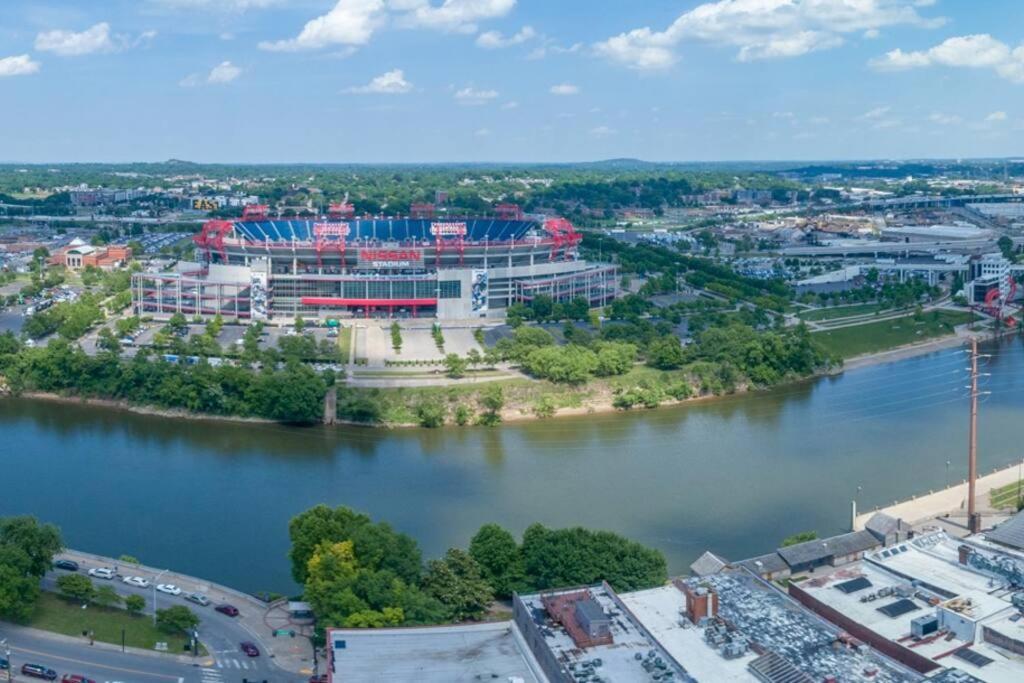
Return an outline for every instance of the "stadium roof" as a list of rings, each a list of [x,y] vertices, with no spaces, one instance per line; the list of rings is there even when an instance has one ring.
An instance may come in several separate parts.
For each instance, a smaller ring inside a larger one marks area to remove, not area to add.
[[[344,221],[349,231],[346,239],[353,241],[398,242],[414,241],[428,243],[436,242],[432,232],[432,223],[465,224],[465,240],[472,242],[501,242],[523,239],[529,231],[540,228],[538,221],[487,219],[457,219],[441,220],[415,219],[358,219]],[[235,221],[233,225],[236,235],[250,242],[310,242],[316,239],[315,225],[325,221],[315,220],[264,220],[260,221]]]

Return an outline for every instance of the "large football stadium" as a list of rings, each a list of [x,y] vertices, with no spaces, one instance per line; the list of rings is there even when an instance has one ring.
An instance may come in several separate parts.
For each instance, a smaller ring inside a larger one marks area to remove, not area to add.
[[[589,263],[579,258],[580,233],[565,219],[525,216],[515,205],[501,205],[491,217],[437,216],[430,205],[414,205],[410,217],[355,217],[351,204],[336,204],[324,217],[296,219],[271,217],[266,206],[248,206],[239,220],[209,220],[196,237],[198,262],[179,263],[172,272],[138,273],[132,277],[133,305],[137,314],[164,317],[179,314],[245,319],[429,317],[452,321],[501,316],[515,302],[528,303],[541,294],[560,302],[583,298],[593,306],[604,305],[616,295],[617,275],[614,265]]]

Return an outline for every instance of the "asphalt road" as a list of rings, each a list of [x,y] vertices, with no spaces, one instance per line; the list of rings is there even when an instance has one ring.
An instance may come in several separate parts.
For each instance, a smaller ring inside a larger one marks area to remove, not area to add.
[[[83,675],[101,682],[118,683],[161,681],[215,683],[239,683],[244,680],[262,682],[301,683],[307,680],[306,676],[284,672],[272,663],[258,639],[237,619],[214,611],[214,604],[202,607],[186,601],[181,597],[156,592],[156,608],[160,609],[175,605],[186,605],[200,617],[199,636],[209,655],[192,658],[185,653],[152,654],[122,653],[116,646],[102,645],[92,646],[84,639],[55,637],[32,630],[0,625],[0,638],[8,638],[16,675],[24,662],[42,664],[63,674],[67,673]],[[154,589],[141,589],[123,583],[119,577],[109,581],[91,577],[95,585],[109,584],[122,596],[133,594],[142,596],[146,600],[145,614],[153,614]],[[56,591],[56,577],[69,572],[54,569],[42,579],[43,590]],[[238,647],[242,641],[256,642],[261,651],[260,657],[247,657]],[[131,575],[130,571],[122,568],[122,575]],[[19,674],[14,680],[24,680]],[[0,683],[5,680],[0,673]],[[79,573],[85,575],[85,567]]]

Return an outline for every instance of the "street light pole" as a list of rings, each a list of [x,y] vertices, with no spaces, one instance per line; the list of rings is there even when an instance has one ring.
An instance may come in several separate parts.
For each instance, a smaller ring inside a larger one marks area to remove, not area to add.
[[[154,627],[156,626],[157,610],[157,592],[156,587],[160,578],[170,570],[164,569],[155,576],[152,586],[153,596],[153,623]]]
[[[5,656],[7,663],[7,679],[8,683],[12,682],[13,662],[11,656],[11,651],[10,646],[5,639],[0,641],[0,645],[4,645]]]

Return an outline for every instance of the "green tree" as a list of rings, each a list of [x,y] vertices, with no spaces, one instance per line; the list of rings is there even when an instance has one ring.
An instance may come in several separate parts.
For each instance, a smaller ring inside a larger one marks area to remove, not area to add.
[[[115,607],[121,604],[122,600],[122,596],[110,585],[102,585],[97,588],[94,595],[93,600],[96,604],[105,607]]]
[[[38,579],[42,578],[52,565],[53,557],[63,549],[60,533],[55,526],[48,524],[41,524],[33,517],[25,516],[0,518],[0,547],[9,546],[19,549],[28,559],[26,570],[28,574]]]
[[[444,358],[443,364],[448,376],[454,379],[460,378],[465,376],[467,368],[467,361],[457,354],[453,353],[449,353]]]
[[[141,614],[141,613],[145,607],[145,600],[141,595],[131,594],[124,598],[125,609],[131,614]]]
[[[563,347],[549,346],[537,348],[530,352],[523,363],[523,368],[533,376],[548,379],[554,382],[577,384],[585,382],[591,375],[597,367],[597,356],[593,351],[577,345],[568,345]]]
[[[567,529],[551,530],[534,523],[524,533],[521,549],[527,581],[534,589],[546,589],[558,586],[590,584],[606,579],[617,591],[628,591],[657,586],[667,581],[667,565],[664,557],[660,552],[610,532],[589,530],[578,527]]]
[[[481,527],[471,540],[468,552],[480,567],[483,578],[491,585],[498,596],[507,597],[523,586],[524,572],[522,558],[516,541],[512,534],[497,524],[490,523]]]
[[[86,576],[75,574],[68,574],[58,577],[56,582],[57,588],[59,593],[66,598],[87,603],[92,601],[96,597],[97,592],[91,580]]]
[[[438,600],[446,609],[448,618],[454,621],[475,620],[480,618],[486,611],[494,596],[494,591],[481,574],[481,568],[473,558],[463,550],[453,548],[448,550],[443,560],[430,560],[422,585],[424,592]]]
[[[420,426],[427,428],[437,428],[444,425],[446,416],[446,409],[443,403],[436,401],[422,401],[416,408],[416,413]]]
[[[156,610],[156,622],[158,627],[170,633],[188,632],[195,628],[200,623],[200,619],[192,610],[185,606],[181,605],[177,605],[170,607]]]
[[[660,338],[652,344],[647,354],[647,364],[657,369],[666,370],[678,369],[685,363],[685,355],[680,340],[675,335],[668,335]]]
[[[501,422],[501,411],[505,405],[505,401],[503,389],[500,385],[492,385],[484,389],[479,398],[479,402],[483,412],[480,417],[481,423],[487,425],[493,425]]]
[[[166,326],[171,333],[182,335],[188,328],[188,322],[184,315],[180,313],[175,313],[170,318]]]
[[[602,342],[597,350],[595,374],[602,376],[611,376],[625,374],[631,370],[635,362],[637,354],[637,348],[634,344],[615,342]]]
[[[998,239],[997,244],[1004,257],[1010,260],[1013,260],[1014,245],[1013,241],[1008,235],[1003,235]]]

